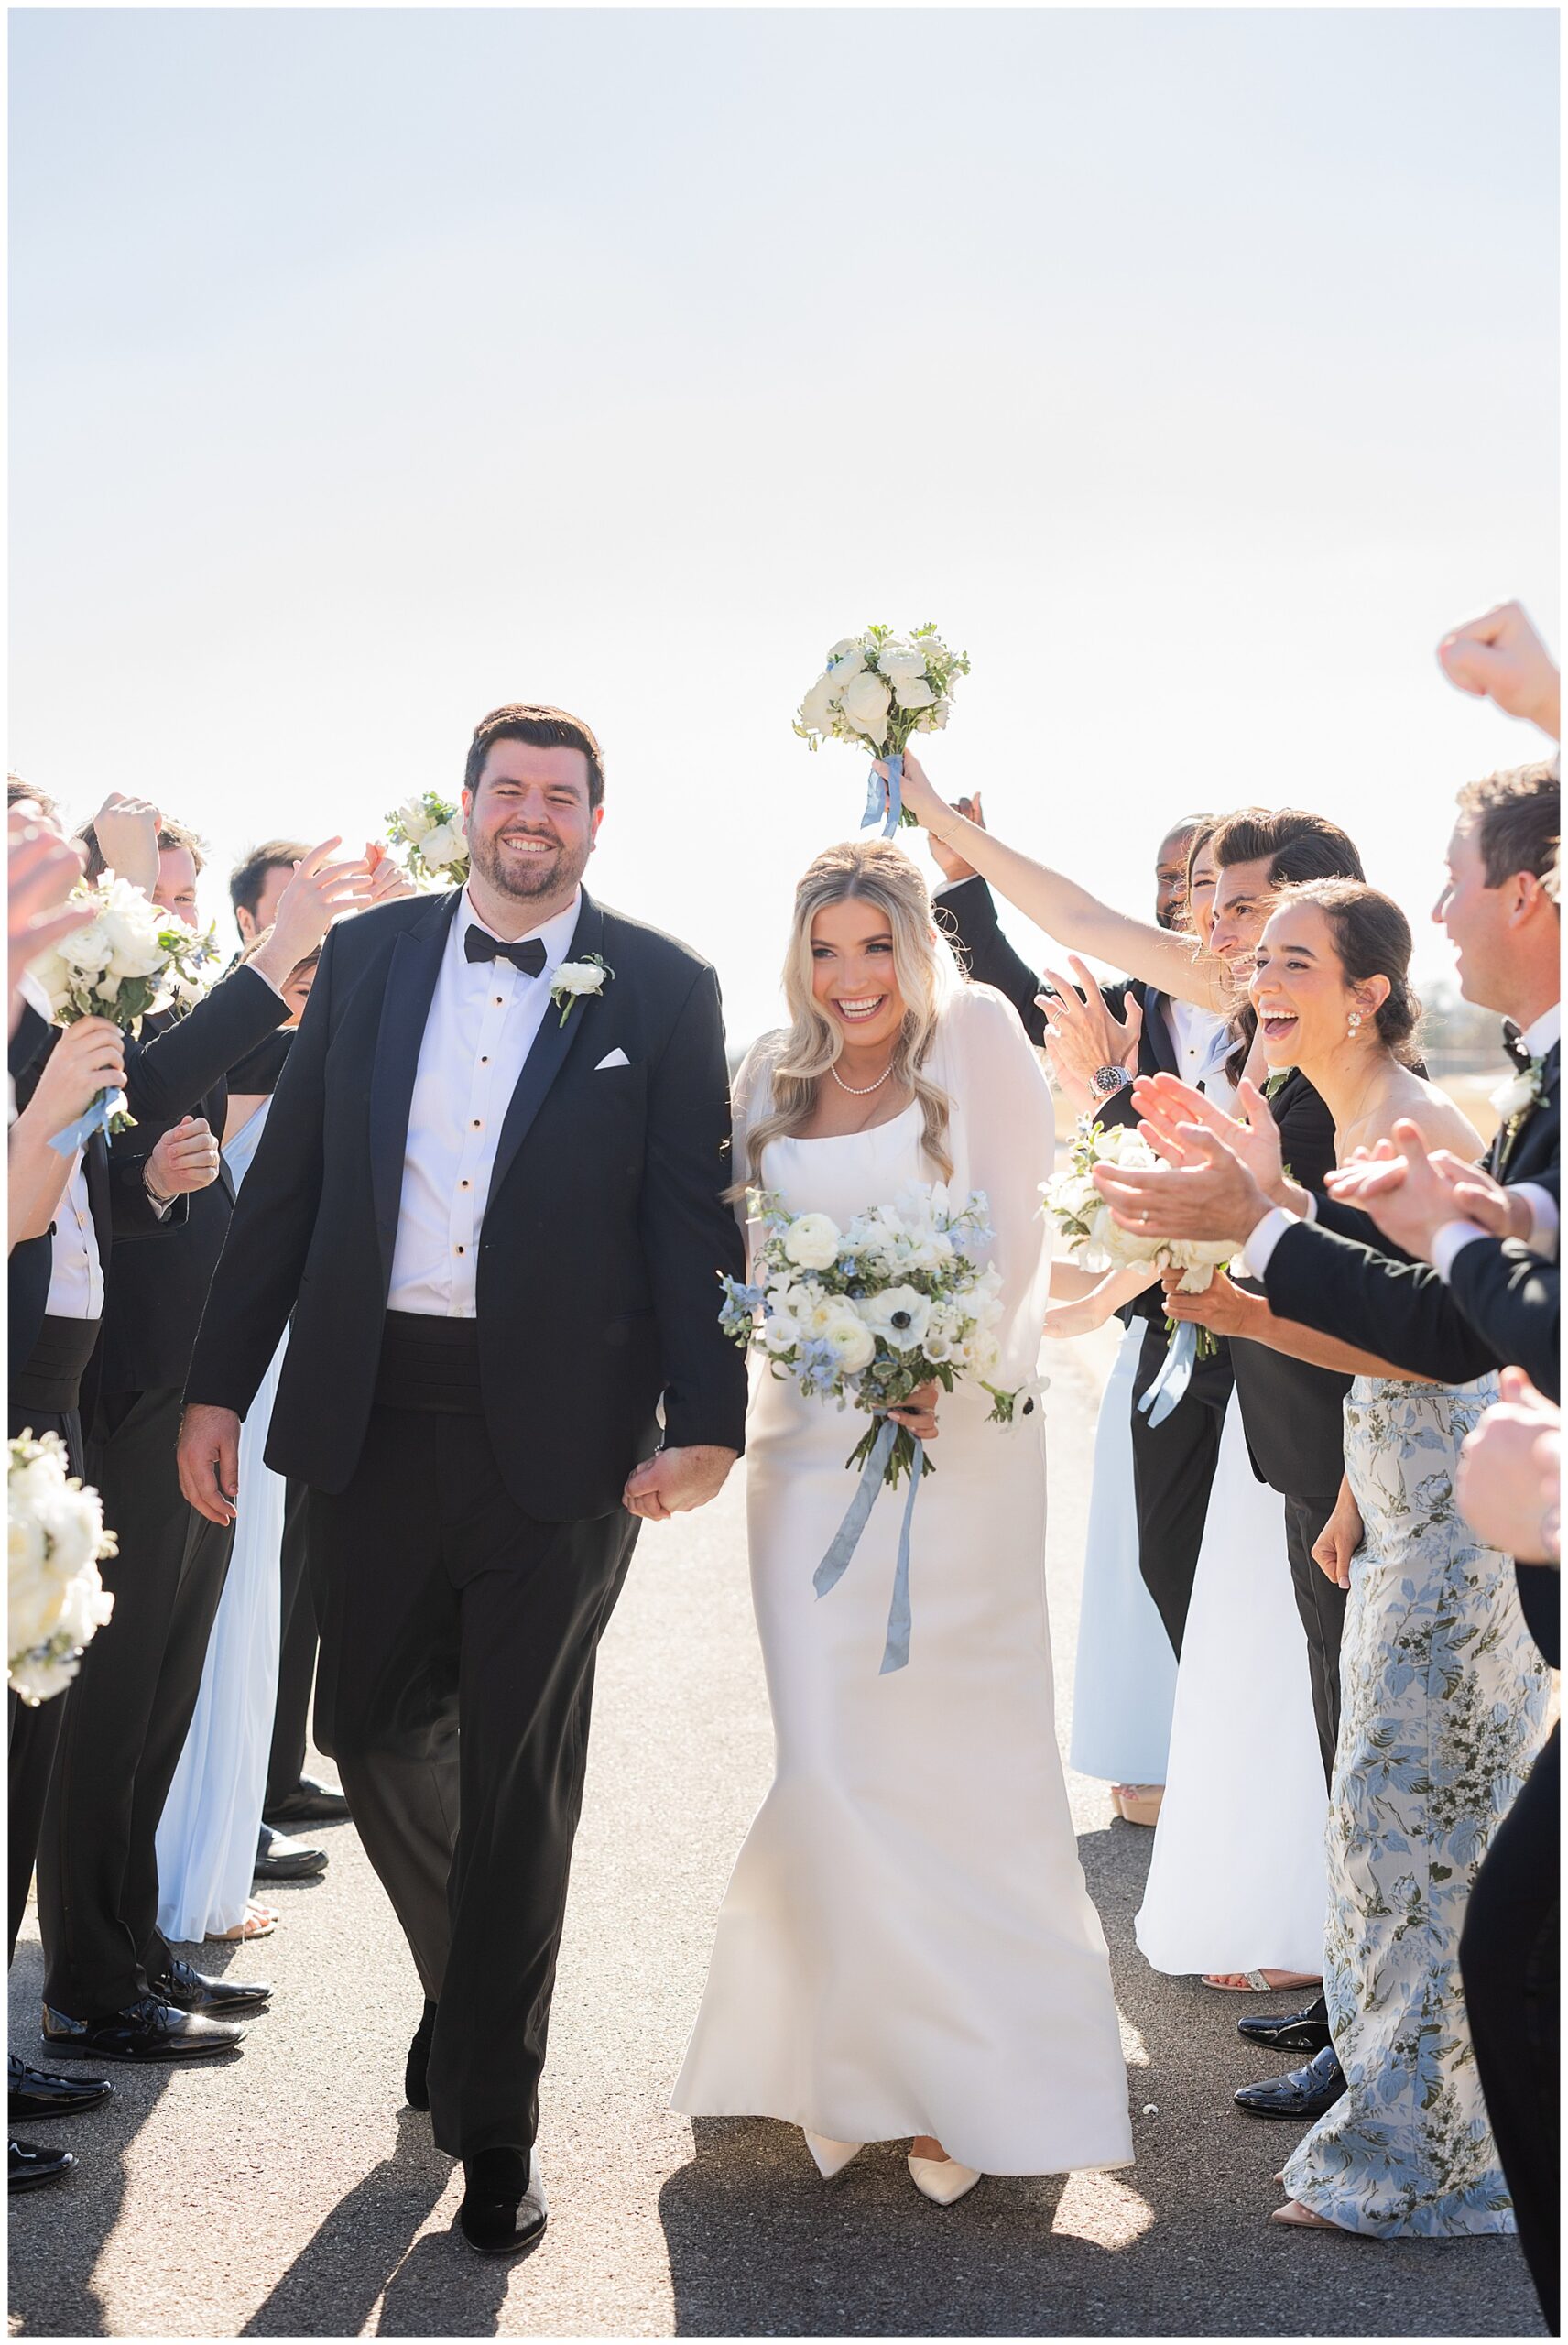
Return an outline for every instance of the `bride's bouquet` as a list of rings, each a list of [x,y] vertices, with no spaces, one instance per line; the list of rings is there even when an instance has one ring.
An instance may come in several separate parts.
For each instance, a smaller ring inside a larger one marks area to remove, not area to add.
[[[33,964],[33,973],[48,995],[55,1022],[65,1026],[88,1017],[103,1017],[136,1036],[145,1016],[189,1000],[199,988],[199,973],[213,956],[212,938],[200,936],[154,905],[139,889],[106,873],[95,885],[80,887],[73,892],[82,908],[83,923]],[[113,1136],[135,1127],[123,1093],[103,1091],[79,1121],[50,1142],[60,1153],[70,1155],[100,1129]]]
[[[814,751],[822,740],[836,739],[868,748],[889,766],[887,784],[873,771],[863,827],[881,818],[887,805],[886,834],[892,835],[901,822],[913,823],[901,805],[902,756],[911,736],[946,728],[955,680],[971,670],[967,655],[950,651],[932,623],[904,637],[885,626],[870,626],[860,635],[841,639],[828,652],[823,672],[804,697],[792,728]]]
[[[1084,1117],[1078,1124],[1066,1168],[1040,1186],[1045,1208],[1065,1238],[1073,1259],[1088,1271],[1112,1271],[1146,1265],[1160,1271],[1181,1270],[1180,1292],[1203,1292],[1211,1285],[1215,1269],[1226,1263],[1236,1251],[1233,1242],[1142,1237],[1119,1226],[1092,1180],[1094,1167],[1103,1163],[1146,1170],[1162,1161],[1138,1129],[1126,1126],[1105,1127]],[[1195,1361],[1217,1350],[1213,1334],[1190,1323],[1166,1321],[1171,1341],[1165,1364],[1138,1403],[1153,1425],[1162,1423],[1185,1392]]]
[[[48,1432],[35,1440],[28,1433],[10,1440],[8,1468],[8,1684],[23,1702],[34,1707],[62,1691],[77,1673],[82,1650],[113,1613],[114,1597],[103,1589],[97,1563],[117,1552],[115,1539],[104,1530],[99,1494],[67,1474],[67,1453],[58,1435]]]
[[[386,817],[387,842],[404,849],[403,863],[411,878],[426,886],[460,886],[466,882],[470,862],[458,807],[431,791],[405,800]]]
[[[756,1343],[776,1377],[794,1377],[802,1393],[855,1406],[873,1419],[845,1461],[862,1476],[841,1529],[814,1576],[821,1596],[842,1576],[880,1489],[909,1478],[883,1672],[905,1665],[909,1648],[908,1567],[910,1515],[921,1474],[932,1470],[921,1442],[887,1414],[932,1380],[951,1392],[961,1377],[974,1378],[992,1397],[988,1422],[1011,1423],[1017,1395],[997,1386],[1000,1279],[976,1258],[992,1238],[986,1198],[978,1192],[956,1205],[944,1184],[913,1184],[891,1205],[866,1209],[844,1230],[825,1213],[790,1214],[773,1193],[753,1190],[747,1208],[763,1231],[749,1285],[725,1277],[722,1325],[743,1347]]]

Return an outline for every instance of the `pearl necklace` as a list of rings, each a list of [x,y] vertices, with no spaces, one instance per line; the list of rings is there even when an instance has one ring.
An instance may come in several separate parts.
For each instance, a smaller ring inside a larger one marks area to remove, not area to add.
[[[893,1070],[891,1061],[888,1065],[874,1083],[866,1086],[850,1086],[838,1074],[836,1064],[830,1066],[829,1071],[841,1089],[850,1096],[866,1096],[877,1091],[889,1077]]]

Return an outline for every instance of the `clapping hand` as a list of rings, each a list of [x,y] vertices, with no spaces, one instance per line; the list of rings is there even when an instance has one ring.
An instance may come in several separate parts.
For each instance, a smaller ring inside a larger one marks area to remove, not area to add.
[[[1512,600],[1453,631],[1441,641],[1437,656],[1446,675],[1459,689],[1477,697],[1488,697],[1506,713],[1530,720],[1553,738],[1560,738],[1560,683],[1558,671],[1520,604]]]
[[[709,1502],[720,1491],[738,1454],[731,1449],[710,1445],[661,1449],[636,1468],[626,1483],[622,1503],[629,1513],[651,1522],[666,1522],[678,1512],[693,1510]]]
[[[1269,1201],[1304,1212],[1306,1192],[1297,1189],[1285,1177],[1279,1130],[1264,1095],[1245,1077],[1236,1089],[1239,1116],[1228,1115],[1199,1090],[1172,1074],[1162,1073],[1151,1077],[1140,1077],[1134,1085],[1133,1098],[1154,1145],[1156,1133],[1174,1138],[1183,1125],[1198,1125],[1218,1139],[1245,1165]]]
[[[1335,1200],[1367,1212],[1385,1237],[1412,1257],[1429,1260],[1437,1230],[1457,1218],[1473,1217],[1497,1235],[1530,1235],[1531,1225],[1528,1199],[1512,1199],[1510,1193],[1446,1151],[1428,1151],[1419,1126],[1407,1118],[1395,1123],[1392,1140],[1380,1140],[1373,1151],[1357,1151],[1346,1165],[1329,1173],[1324,1185]]]
[[[1138,1236],[1232,1241],[1240,1247],[1269,1209],[1269,1199],[1247,1167],[1224,1140],[1197,1123],[1185,1123],[1168,1129],[1146,1120],[1138,1129],[1166,1162],[1149,1169],[1105,1163],[1095,1166],[1092,1178],[1119,1226]]]

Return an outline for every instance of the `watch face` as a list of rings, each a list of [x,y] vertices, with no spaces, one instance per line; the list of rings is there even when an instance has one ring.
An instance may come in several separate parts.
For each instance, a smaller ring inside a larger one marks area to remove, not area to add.
[[[1091,1088],[1097,1096],[1107,1097],[1122,1087],[1127,1079],[1124,1069],[1112,1065],[1104,1065],[1094,1071],[1090,1080]]]

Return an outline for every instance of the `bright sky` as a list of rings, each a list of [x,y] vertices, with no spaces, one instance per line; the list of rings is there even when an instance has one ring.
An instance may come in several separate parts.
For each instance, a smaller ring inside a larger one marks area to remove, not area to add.
[[[586,714],[606,747],[610,811],[590,881],[605,900],[682,935],[718,962],[736,1041],[772,1020],[792,883],[815,850],[856,824],[866,767],[845,747],[809,754],[789,723],[830,641],[872,619],[937,623],[975,663],[931,769],[955,792],[983,783],[993,826],[1132,909],[1148,902],[1153,845],[1172,815],[1253,800],[1312,804],[1353,829],[1372,876],[1424,917],[1459,782],[1534,753],[1534,736],[1447,688],[1432,654],[1443,627],[1516,594],[1557,645],[1557,22],[1548,11],[19,11],[12,16],[14,573],[13,766],[85,815],[112,786],[147,792],[209,838],[212,911],[230,861],[267,833],[364,835],[408,791],[455,788],[474,720],[504,699],[551,699]]]

